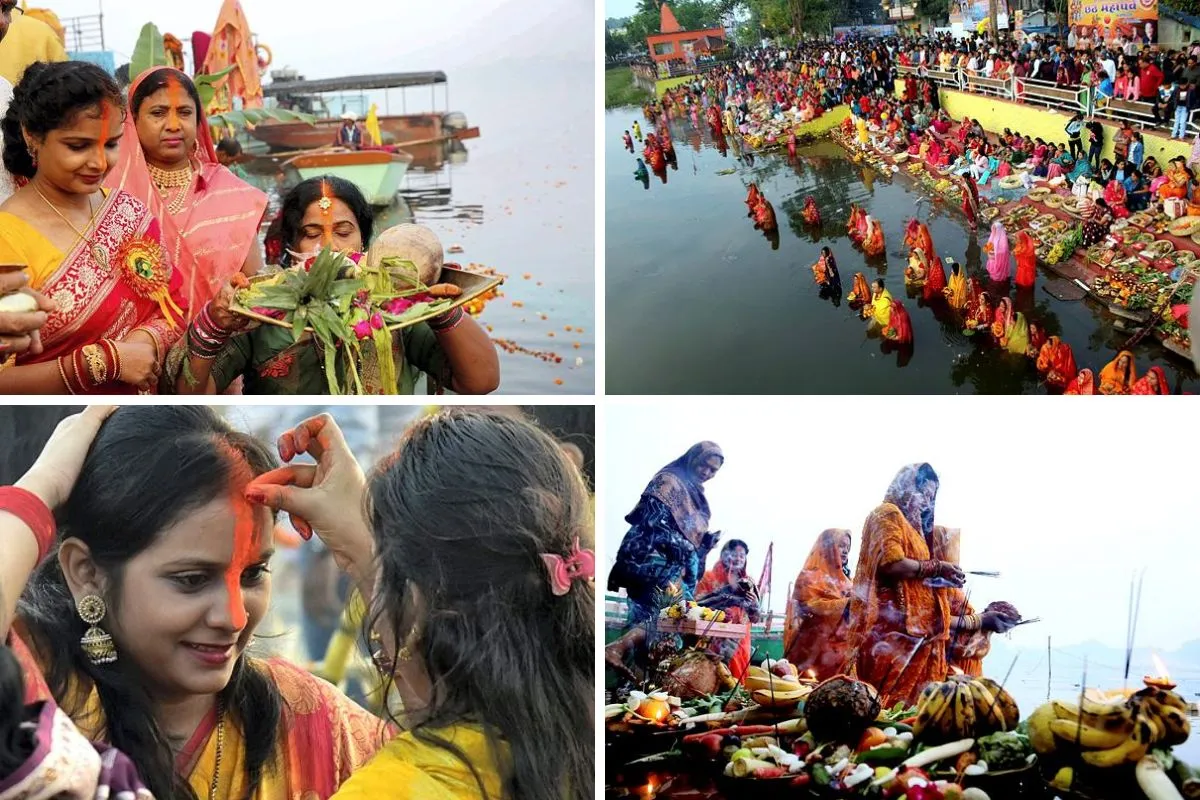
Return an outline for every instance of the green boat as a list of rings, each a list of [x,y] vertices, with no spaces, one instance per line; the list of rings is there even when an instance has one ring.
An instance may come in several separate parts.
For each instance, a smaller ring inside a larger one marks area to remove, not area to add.
[[[296,169],[303,179],[332,175],[346,180],[357,186],[371,205],[375,207],[389,207],[394,201],[407,171],[414,159],[412,155],[402,150],[363,150],[359,151],[331,150],[300,155],[284,162]]]
[[[783,643],[783,615],[772,612],[766,612],[765,620],[751,626],[751,645],[754,652],[754,663],[760,663],[764,658],[782,659],[784,650]],[[610,643],[616,639],[624,632],[628,615],[625,597],[617,594],[605,593],[605,625],[606,643]]]

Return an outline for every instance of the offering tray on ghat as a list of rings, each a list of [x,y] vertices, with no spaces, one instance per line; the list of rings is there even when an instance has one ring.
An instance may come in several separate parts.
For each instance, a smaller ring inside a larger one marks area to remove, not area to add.
[[[1058,209],[1062,208],[1064,204],[1064,198],[1058,195],[1050,195],[1045,200],[1045,205],[1051,208]]]
[[[1184,216],[1176,219],[1168,223],[1167,230],[1172,235],[1180,237],[1190,237],[1200,232],[1200,216]]]
[[[1028,195],[1029,199],[1039,202],[1043,202],[1051,193],[1051,191],[1048,187],[1041,186],[1031,189]]]

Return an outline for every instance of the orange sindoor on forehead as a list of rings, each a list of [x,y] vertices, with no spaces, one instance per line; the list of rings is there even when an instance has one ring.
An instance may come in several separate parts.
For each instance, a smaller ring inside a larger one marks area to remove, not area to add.
[[[167,125],[173,127],[181,127],[181,121],[178,113],[178,109],[185,101],[187,97],[180,81],[174,75],[170,75],[167,80],[166,85],[168,92],[168,101],[169,105],[167,117]]]
[[[235,518],[232,555],[224,577],[232,624],[240,630],[247,626],[248,618],[242,593],[241,581],[243,572],[258,560],[261,537],[256,525],[255,507],[245,498],[245,488],[253,479],[253,473],[243,454],[222,440],[220,447],[230,464],[229,499]]]
[[[321,183],[321,190],[322,196],[319,202],[319,206],[321,210],[323,234],[322,241],[323,246],[327,247],[331,245],[333,240],[333,223],[332,204],[333,196],[327,181],[323,179]]]

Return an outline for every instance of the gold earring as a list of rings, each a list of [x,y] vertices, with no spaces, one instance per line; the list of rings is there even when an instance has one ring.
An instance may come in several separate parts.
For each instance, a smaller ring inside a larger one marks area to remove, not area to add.
[[[398,661],[407,662],[412,660],[414,656],[413,648],[416,646],[416,641],[418,634],[416,627],[413,627],[405,638],[404,642],[397,654]]]
[[[78,601],[77,608],[79,615],[84,622],[90,626],[81,638],[81,646],[89,661],[94,665],[108,664],[117,661],[117,652],[110,634],[98,627],[98,623],[103,619],[107,611],[106,605],[101,597],[95,594],[87,594]]]

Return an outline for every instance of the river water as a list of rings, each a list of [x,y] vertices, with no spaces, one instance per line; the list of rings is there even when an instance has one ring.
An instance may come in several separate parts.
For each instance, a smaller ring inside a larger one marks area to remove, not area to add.
[[[679,168],[667,171],[666,183],[652,174],[648,189],[633,178],[636,156],[623,148],[622,135],[637,118],[644,132],[650,128],[636,107],[605,112],[606,391],[618,394],[742,394],[833,393],[842,394],[1046,393],[1031,360],[1001,351],[986,337],[966,337],[946,309],[924,308],[904,294],[903,273],[908,254],[903,242],[904,225],[914,214],[928,223],[938,255],[965,264],[970,274],[986,276],[981,258],[987,232],[971,233],[960,213],[930,199],[907,179],[883,180],[872,170],[853,164],[839,146],[828,139],[799,149],[797,163],[789,165],[786,154],[744,157],[731,138],[727,152],[719,152],[707,130],[695,131],[689,121],[672,123]],[[842,301],[839,307],[819,296],[810,269],[823,245],[832,248],[847,292],[857,270],[871,281],[881,276],[912,317],[915,344],[910,351],[895,351]],[[1059,301],[1041,287],[1049,274],[1041,269],[1035,291],[1014,297],[1015,307],[1072,345],[1078,364],[1098,373],[1130,335],[1113,330],[1108,314],[1085,302]],[[884,225],[887,254],[869,262],[844,233],[851,202],[858,202]],[[1157,346],[1146,342],[1135,349],[1139,374],[1154,363],[1164,368],[1174,391],[1200,391],[1200,383],[1192,369]],[[748,183],[755,180],[775,207],[780,229],[776,242],[754,229],[743,201]],[[806,196],[812,194],[821,209],[824,227],[819,233],[806,230],[799,215]]]
[[[528,350],[562,358],[560,362],[500,349],[501,394],[593,394],[594,388],[595,334],[595,217],[594,92],[579,90],[594,83],[594,67],[589,61],[509,61],[488,68],[463,68],[449,71],[451,110],[462,111],[481,135],[464,143],[466,150],[441,164],[413,165],[404,179],[399,202],[378,215],[376,233],[393,224],[413,221],[433,228],[446,248],[460,244],[462,253],[446,253],[446,261],[482,265],[508,275],[501,296],[488,304],[478,321],[491,327],[490,335]],[[409,93],[408,112],[431,110],[428,90]],[[554,125],[532,125],[538,108],[553,108]],[[266,175],[275,168],[261,159],[249,165],[252,173]],[[367,98],[385,109],[383,92],[372,93]],[[392,93],[392,111],[399,112],[398,92]],[[435,101],[441,106],[444,92],[438,88]]]

